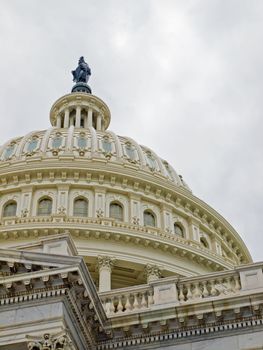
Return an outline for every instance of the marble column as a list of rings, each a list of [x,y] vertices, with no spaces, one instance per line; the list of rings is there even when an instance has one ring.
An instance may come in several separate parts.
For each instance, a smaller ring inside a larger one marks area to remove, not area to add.
[[[87,128],[88,126],[88,111],[86,108],[84,111],[84,128]]]
[[[107,256],[98,256],[98,260],[99,278],[99,292],[110,291],[111,289],[111,275],[112,269],[116,260],[115,258]]]
[[[57,117],[56,126],[57,128],[61,128],[61,115],[58,115]]]
[[[81,106],[77,106],[76,111],[76,128],[80,128],[81,114]]]
[[[69,110],[68,107],[65,111],[64,120],[64,128],[68,128],[69,126]]]
[[[89,108],[88,111],[88,118],[87,116],[88,120],[88,127],[92,127],[92,117],[93,111],[92,113],[92,108]]]
[[[98,115],[97,118],[97,123],[96,128],[98,131],[102,131],[101,130],[102,116],[100,115]]]

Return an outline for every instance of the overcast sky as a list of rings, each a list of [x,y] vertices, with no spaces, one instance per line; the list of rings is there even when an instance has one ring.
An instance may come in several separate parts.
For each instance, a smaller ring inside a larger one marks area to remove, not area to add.
[[[72,86],[71,70],[76,68],[79,56],[84,55],[92,70],[90,82],[94,94],[103,99],[111,109],[112,119],[110,129],[119,135],[128,136],[151,148],[170,163],[192,188],[194,194],[204,200],[223,215],[237,230],[247,245],[255,261],[263,260],[263,231],[262,227],[263,195],[263,142],[262,138],[263,126],[263,0],[37,0],[0,0],[0,119],[1,123],[0,144],[13,137],[23,135],[32,130],[41,130],[49,127],[49,109],[56,99],[69,92]]]

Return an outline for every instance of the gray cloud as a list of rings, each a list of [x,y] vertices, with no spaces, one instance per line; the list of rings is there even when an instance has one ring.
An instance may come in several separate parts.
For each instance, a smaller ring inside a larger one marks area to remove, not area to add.
[[[112,117],[111,129],[121,135],[127,135],[152,148],[161,156],[169,161],[190,185],[194,193],[215,208],[232,223],[247,244],[255,260],[262,260],[261,248],[263,241],[261,222],[263,194],[262,128],[263,52],[262,46],[263,24],[263,2],[259,0],[196,0],[191,1],[167,0],[106,0],[87,1],[53,0],[40,1],[28,0],[1,0],[0,25],[1,80],[0,89],[1,122],[0,139],[1,145],[9,138],[24,134],[35,129],[49,128],[49,109],[54,101],[62,95],[70,91],[72,85],[70,71],[74,68],[80,55],[84,55],[91,66],[93,74],[90,81],[94,93],[104,99],[111,109]]]

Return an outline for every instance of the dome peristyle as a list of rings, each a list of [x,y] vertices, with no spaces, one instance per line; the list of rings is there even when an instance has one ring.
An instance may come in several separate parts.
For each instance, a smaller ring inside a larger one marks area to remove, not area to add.
[[[132,138],[119,136],[108,129],[111,118],[109,107],[100,99],[89,93],[77,91],[62,97],[53,104],[50,114],[51,128],[43,131],[33,131],[23,137],[14,138],[4,143],[0,150],[1,195],[0,200],[0,212],[1,216],[0,235],[1,245],[8,247],[14,247],[32,244],[32,238],[69,232],[72,236],[80,255],[84,256],[95,283],[99,285],[98,265],[107,264],[112,272],[112,288],[116,288],[144,283],[151,278],[174,275],[183,276],[192,276],[209,272],[231,269],[238,264],[251,262],[251,257],[245,245],[235,230],[222,216],[193,194],[187,185],[168,162],[160,157],[152,150],[137,143]]]

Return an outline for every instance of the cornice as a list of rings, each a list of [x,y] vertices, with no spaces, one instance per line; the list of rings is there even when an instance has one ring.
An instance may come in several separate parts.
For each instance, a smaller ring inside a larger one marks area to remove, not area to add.
[[[205,341],[205,342],[216,337],[220,337],[233,336],[240,333],[244,334],[249,333],[252,331],[258,331],[263,329],[263,320],[262,315],[258,316],[246,317],[235,320],[219,320],[216,322],[206,325],[199,321],[199,325],[195,327],[188,327],[182,326],[181,328],[171,331],[167,331],[167,323],[163,322],[160,326],[161,330],[158,332],[149,332],[146,325],[142,334],[132,336],[129,328],[127,327],[126,336],[122,337],[118,337],[118,340],[114,341],[115,340],[100,342],[97,347],[97,350],[108,350],[117,347],[133,349],[157,349],[161,346],[165,347],[169,346],[174,346],[175,342],[179,346],[184,343],[190,343]]]
[[[71,304],[72,308],[78,315],[77,319],[82,325],[82,329],[89,333],[89,342],[94,336],[87,325],[83,326],[83,322],[87,323],[92,316],[91,322],[97,322],[103,330],[107,325],[107,319],[96,290],[85,263],[81,257],[73,257],[57,256],[40,253],[25,252],[21,251],[17,252],[14,251],[12,259],[14,267],[9,275],[0,275],[0,305],[7,305],[11,303],[18,303],[33,300],[40,292],[40,299],[47,297],[54,297],[66,295]],[[12,250],[0,250],[0,260],[2,264],[5,263],[9,266],[9,262],[8,253],[12,253]],[[21,273],[15,269],[15,264],[22,264],[27,268],[27,272]],[[40,264],[41,270],[33,271],[31,267],[36,265],[35,257],[38,257],[37,264]],[[67,265],[56,267],[56,260],[62,261],[66,260]],[[81,305],[82,301],[89,306],[86,313],[81,310]],[[51,266],[44,265],[48,259]],[[42,263],[41,259],[46,260]]]
[[[228,261],[222,257],[211,251],[203,248],[196,242],[184,239],[159,230],[150,229],[135,225],[122,224],[103,219],[97,219],[83,220],[80,222],[73,218],[70,222],[62,216],[57,216],[53,218],[47,218],[42,221],[40,217],[20,219],[21,223],[17,225],[13,224],[0,228],[0,239],[4,240],[11,239],[23,239],[31,237],[37,238],[43,235],[56,234],[70,232],[73,237],[85,239],[109,240],[122,242],[126,244],[133,244],[141,246],[145,249],[152,248],[178,256],[189,258],[196,263],[210,267],[213,270],[230,269],[234,266],[233,262]],[[53,227],[55,222],[56,228]]]

